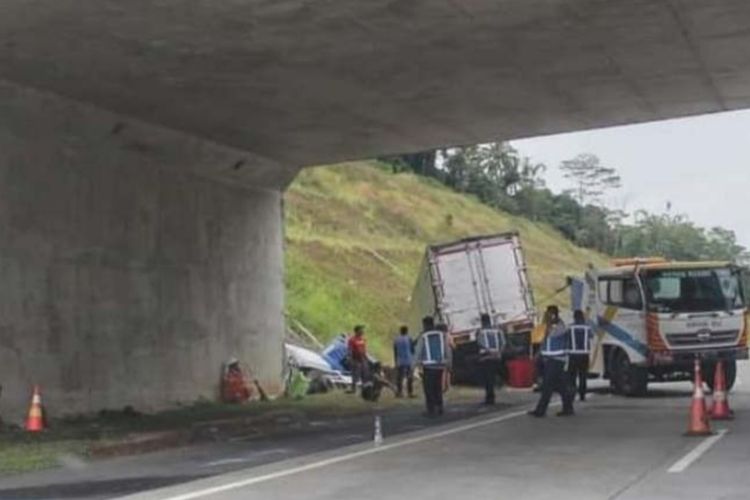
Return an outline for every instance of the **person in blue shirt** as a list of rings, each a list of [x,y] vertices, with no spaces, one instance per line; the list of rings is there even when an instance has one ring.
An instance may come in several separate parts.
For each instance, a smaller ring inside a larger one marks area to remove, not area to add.
[[[480,317],[481,325],[480,329],[477,333],[477,343],[479,351],[479,369],[485,390],[485,394],[484,405],[495,405],[495,389],[496,381],[500,368],[502,353],[505,343],[503,334],[498,328],[494,328],[491,323],[491,319],[488,314],[484,313]]]
[[[587,389],[587,382],[589,366],[589,361],[593,331],[587,323],[583,311],[579,310],[574,310],[574,322],[568,329],[569,344],[570,348],[569,355],[569,369],[571,386],[575,395],[576,385],[577,380],[577,391],[579,395],[580,401],[585,401]]]
[[[394,360],[394,364],[397,370],[397,386],[396,397],[403,397],[403,389],[404,381],[406,381],[408,396],[411,398],[415,397],[413,390],[413,375],[414,353],[414,343],[409,335],[408,326],[400,326],[399,335],[395,338],[393,344]]]
[[[571,391],[569,374],[567,368],[569,345],[569,336],[564,324],[558,316],[552,318],[548,326],[547,332],[541,347],[540,355],[543,366],[543,376],[540,399],[535,409],[529,412],[529,416],[540,417],[545,416],[552,395],[555,391],[560,394],[563,405],[562,411],[558,412],[558,416],[569,416],[574,414],[573,405],[573,391]]]

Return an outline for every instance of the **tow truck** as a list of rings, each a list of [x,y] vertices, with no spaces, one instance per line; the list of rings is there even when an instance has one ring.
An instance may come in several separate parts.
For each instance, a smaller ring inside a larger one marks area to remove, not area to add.
[[[716,361],[723,360],[728,389],[736,382],[736,360],[748,359],[748,309],[743,283],[747,281],[746,269],[729,262],[675,262],[660,258],[617,259],[611,268],[603,269],[589,268],[582,278],[570,278],[572,308],[583,310],[594,326],[596,333],[590,359],[591,373],[609,380],[614,392],[630,396],[645,396],[649,382],[691,380],[695,357],[700,360],[707,384],[712,388]]]

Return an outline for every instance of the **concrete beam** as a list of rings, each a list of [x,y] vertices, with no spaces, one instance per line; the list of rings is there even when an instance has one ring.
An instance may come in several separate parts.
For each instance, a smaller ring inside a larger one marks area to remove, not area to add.
[[[0,21],[0,77],[212,140],[258,153],[286,164],[307,165],[489,140],[508,139],[750,107],[750,3],[746,0],[460,0],[172,0],[164,3],[145,0],[3,0]]]
[[[222,362],[233,355],[247,363],[271,391],[279,387],[282,358],[283,308],[282,189],[296,172],[252,155],[55,96],[0,82],[0,383],[3,387],[0,416],[17,420],[27,407],[32,384],[41,384],[46,408],[55,415],[129,406],[152,411],[175,403],[216,398]]]

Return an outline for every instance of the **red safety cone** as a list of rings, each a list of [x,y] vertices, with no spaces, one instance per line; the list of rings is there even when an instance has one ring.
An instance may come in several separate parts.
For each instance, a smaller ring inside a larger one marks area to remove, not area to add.
[[[44,426],[42,408],[40,390],[38,385],[34,385],[32,399],[25,427],[26,431],[31,432],[39,432],[44,430]]]
[[[723,363],[720,359],[716,365],[714,379],[713,400],[710,415],[711,419],[716,420],[729,420],[733,419],[733,413],[729,406],[728,397],[726,387],[725,372],[723,367]]]
[[[689,426],[685,436],[704,436],[712,434],[702,386],[703,384],[701,373],[700,361],[696,358],[694,364],[694,390],[691,404]]]

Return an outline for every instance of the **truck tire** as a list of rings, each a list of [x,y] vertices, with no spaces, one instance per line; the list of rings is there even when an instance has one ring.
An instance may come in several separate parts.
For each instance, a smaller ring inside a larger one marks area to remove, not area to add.
[[[605,358],[606,362],[605,369],[605,373],[609,383],[609,387],[612,394],[618,394],[622,393],[618,384],[617,365],[616,365],[618,350],[607,349],[605,352]]]
[[[731,390],[735,384],[737,372],[735,360],[724,360],[724,367],[726,386],[727,392]],[[708,387],[713,391],[714,387],[715,363],[711,363],[703,367],[705,381]]]
[[[626,352],[620,349],[615,356],[614,371],[615,385],[617,392],[629,397],[641,397],[646,395],[648,382],[648,372],[646,368],[632,365]]]

